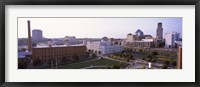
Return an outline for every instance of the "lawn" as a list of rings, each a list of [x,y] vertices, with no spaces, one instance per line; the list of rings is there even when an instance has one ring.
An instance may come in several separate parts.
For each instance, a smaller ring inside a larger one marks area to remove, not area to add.
[[[91,65],[100,66],[111,66],[115,64],[120,64],[118,63],[120,62],[111,60],[105,59],[98,59],[100,60],[86,61],[78,63],[70,64],[59,66],[56,68],[61,69],[78,69],[91,66]]]

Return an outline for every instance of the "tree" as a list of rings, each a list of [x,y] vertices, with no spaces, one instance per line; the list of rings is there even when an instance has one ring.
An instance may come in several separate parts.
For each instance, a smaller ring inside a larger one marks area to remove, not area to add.
[[[98,56],[94,53],[92,53],[92,57],[96,57]]]
[[[111,69],[111,67],[109,66],[105,67],[108,69]]]
[[[167,65],[165,64],[163,64],[162,69],[167,69]]]
[[[130,58],[126,58],[126,61],[129,62],[130,60]]]
[[[120,66],[118,64],[114,64],[112,68],[115,69],[120,69]]]
[[[151,58],[151,61],[149,62],[156,62],[156,59],[155,58]]]
[[[169,65],[171,63],[169,61],[165,61],[164,64]]]
[[[139,52],[142,52],[142,49],[139,49]]]
[[[28,65],[28,63],[26,62],[21,62],[19,63],[18,64],[18,69],[26,69]]]
[[[114,44],[118,44],[118,42],[114,42]]]
[[[101,51],[98,51],[98,54],[101,54]]]
[[[90,48],[88,51],[89,52],[91,52]]]
[[[158,52],[154,51],[153,53],[152,51],[152,55],[158,55]]]
[[[86,55],[84,56],[89,57],[90,53],[91,52],[86,52]]]
[[[176,61],[172,61],[171,65],[172,64],[174,66],[178,65],[177,64]]]
[[[148,55],[147,58],[152,58],[152,55]]]

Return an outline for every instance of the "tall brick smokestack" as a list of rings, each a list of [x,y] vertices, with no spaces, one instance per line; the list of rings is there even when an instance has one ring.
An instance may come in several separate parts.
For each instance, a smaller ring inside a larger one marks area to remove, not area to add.
[[[31,34],[31,29],[30,20],[27,21],[28,25],[28,51],[31,52],[32,51],[32,47]]]

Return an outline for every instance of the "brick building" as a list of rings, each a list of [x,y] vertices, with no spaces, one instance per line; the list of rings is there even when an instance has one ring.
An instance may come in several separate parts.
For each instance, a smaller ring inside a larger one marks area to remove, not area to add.
[[[49,46],[33,47],[32,50],[32,59],[34,60],[39,59],[43,62],[48,62],[49,58],[50,59],[62,60],[62,58],[66,58],[72,61],[74,60],[73,57],[73,56],[77,55],[75,56],[78,56],[78,58],[82,58],[85,57],[86,50],[86,46],[84,45],[73,45],[69,46],[63,45],[58,46],[60,45],[56,46]]]

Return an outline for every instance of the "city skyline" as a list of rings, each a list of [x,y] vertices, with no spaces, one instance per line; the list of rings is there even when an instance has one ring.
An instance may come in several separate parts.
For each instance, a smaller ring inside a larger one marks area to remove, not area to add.
[[[43,31],[43,37],[48,38],[62,38],[65,36],[75,36],[78,38],[101,38],[105,36],[109,37],[110,38],[126,38],[127,33],[131,33],[134,34],[138,29],[142,30],[145,34],[152,35],[154,38],[156,35],[157,24],[162,21],[163,29],[163,38],[166,32],[167,33],[177,32],[181,34],[180,38],[181,36],[182,38],[182,18],[18,18],[18,38],[27,38],[28,36],[27,31],[27,20],[31,20],[31,31],[34,29],[39,29]]]

